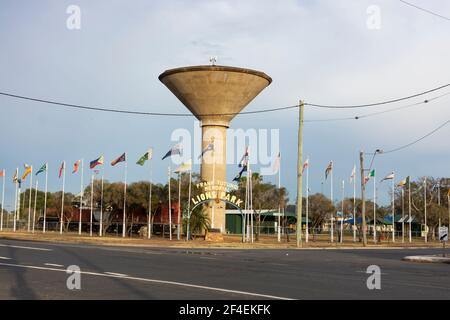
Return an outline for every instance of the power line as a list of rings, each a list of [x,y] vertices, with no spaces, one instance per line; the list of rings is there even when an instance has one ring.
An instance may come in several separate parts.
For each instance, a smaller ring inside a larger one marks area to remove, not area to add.
[[[321,108],[340,109],[344,109],[361,108],[377,106],[382,105],[399,102],[402,101],[407,100],[427,94],[433,92],[440,90],[447,87],[450,87],[450,83],[449,83],[430,90],[429,90],[419,93],[405,97],[390,100],[379,102],[367,104],[353,105],[326,105],[309,103],[305,103],[305,105],[315,107]]]
[[[437,13],[424,8],[420,7],[416,5],[403,0],[398,0],[401,2],[407,5],[415,8],[422,11],[440,18],[444,19],[448,21],[450,21],[450,18],[444,16]]]
[[[55,105],[68,108],[79,109],[94,111],[108,112],[126,114],[142,115],[151,116],[167,116],[182,117],[205,116],[230,116],[250,114],[255,114],[272,112],[298,108],[298,105],[275,108],[266,109],[253,111],[247,111],[236,113],[228,113],[206,114],[200,114],[196,115],[188,113],[170,113],[150,112],[136,111],[117,108],[94,107],[90,106],[81,105],[42,99],[35,98],[13,94],[10,93],[0,92],[0,95],[25,100],[42,103]]]

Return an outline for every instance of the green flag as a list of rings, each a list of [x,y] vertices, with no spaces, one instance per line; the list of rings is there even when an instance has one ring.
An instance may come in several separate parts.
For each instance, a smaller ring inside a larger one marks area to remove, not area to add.
[[[37,171],[35,175],[37,176],[37,175],[46,171],[47,171],[47,163],[45,163],[45,164],[41,166],[41,168]]]
[[[143,166],[145,163],[145,161],[150,160],[152,157],[152,149],[151,149],[145,153],[136,163],[137,164],[141,166]]]
[[[369,177],[375,177],[375,169],[371,171],[369,175]]]

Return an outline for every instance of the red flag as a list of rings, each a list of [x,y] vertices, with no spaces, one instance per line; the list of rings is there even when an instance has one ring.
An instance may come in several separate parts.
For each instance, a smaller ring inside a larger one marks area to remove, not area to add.
[[[61,178],[63,170],[64,170],[65,166],[65,161],[63,161],[60,167],[59,172],[59,178]]]
[[[3,168],[0,172],[0,177],[5,177],[5,171]]]
[[[111,166],[115,166],[117,164],[121,162],[125,162],[126,160],[126,153],[123,153],[121,156],[111,162]]]
[[[77,172],[81,163],[81,160],[77,160],[74,164],[73,170],[72,172],[73,174]]]

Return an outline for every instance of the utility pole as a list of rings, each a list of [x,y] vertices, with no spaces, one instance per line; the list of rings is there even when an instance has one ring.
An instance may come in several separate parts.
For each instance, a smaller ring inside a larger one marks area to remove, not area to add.
[[[362,225],[363,243],[363,247],[367,246],[366,225],[365,213],[366,209],[365,204],[365,186],[364,165],[364,155],[363,151],[360,151],[360,163],[361,183],[361,189],[362,209]]]
[[[302,237],[302,172],[303,162],[302,158],[303,148],[303,124],[304,102],[300,100],[299,107],[299,117],[298,140],[298,148],[297,179],[297,208],[296,212],[297,218],[297,247],[303,246]]]

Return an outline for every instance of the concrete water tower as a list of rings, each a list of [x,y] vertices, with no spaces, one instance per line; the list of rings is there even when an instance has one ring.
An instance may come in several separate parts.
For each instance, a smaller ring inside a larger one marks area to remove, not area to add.
[[[165,71],[159,76],[159,80],[201,121],[202,133],[202,151],[213,141],[214,145],[214,153],[208,152],[201,163],[201,179],[206,182],[219,181],[226,181],[226,132],[231,120],[265,88],[271,83],[272,79],[263,72],[235,67],[210,65],[212,66],[195,66],[178,68]],[[208,205],[208,215],[210,219],[212,229],[219,229],[225,234],[225,203],[218,201],[210,201]],[[239,154],[245,150],[238,150]]]

